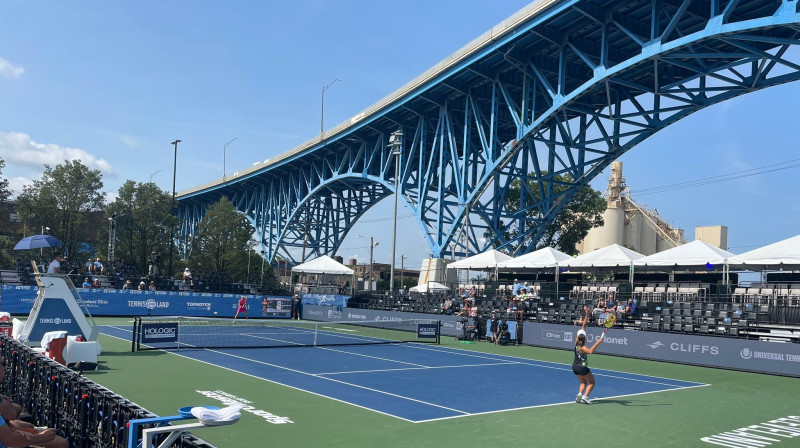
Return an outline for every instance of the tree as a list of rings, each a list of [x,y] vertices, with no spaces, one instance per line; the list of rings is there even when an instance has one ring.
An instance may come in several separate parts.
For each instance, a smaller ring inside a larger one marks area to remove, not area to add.
[[[5,163],[4,159],[0,158],[0,201],[6,201],[11,193],[9,186],[8,179],[2,177],[2,171],[5,167]]]
[[[219,201],[208,208],[203,218],[198,225],[196,233],[191,242],[191,253],[187,262],[194,274],[199,273],[212,277],[218,282],[241,281],[246,280],[249,263],[254,258],[260,257],[252,251],[252,236],[255,230],[246,216],[238,212],[234,206],[227,198],[223,197]],[[260,262],[257,269],[260,276]]]
[[[114,220],[116,227],[115,258],[124,260],[128,263],[134,264],[140,273],[147,272],[151,252],[155,251],[163,261],[168,255],[168,244],[171,226],[176,223],[176,218],[171,212],[171,194],[158,188],[154,183],[136,183],[129,179],[119,188],[117,199],[106,208],[106,218]],[[108,242],[108,231],[102,233],[102,241]]]
[[[577,255],[576,244],[585,238],[591,228],[603,225],[602,215],[606,208],[606,203],[601,194],[586,184],[579,188],[571,200],[563,207],[554,220],[544,231],[541,238],[536,243],[537,248],[550,246],[571,255]],[[507,196],[507,208],[512,211],[519,209],[522,182],[518,179],[512,183]],[[575,182],[569,174],[555,176],[553,181],[553,190],[555,194],[566,191]],[[529,194],[528,203],[534,203],[541,200],[540,190],[535,181],[529,181],[527,192]],[[507,239],[515,237],[518,230],[510,224],[505,230]],[[538,209],[533,208],[525,215],[530,219],[541,219]],[[547,187],[546,182],[543,181],[545,190]]]
[[[103,205],[102,184],[102,175],[99,170],[91,170],[78,160],[71,160],[52,168],[46,164],[42,178],[25,187],[17,199],[17,210],[26,227],[39,234],[40,227],[49,226],[54,235],[63,242],[63,251],[65,255],[74,259],[87,251],[92,255],[92,243],[96,243],[97,229],[84,227],[90,213],[100,211]],[[88,247],[81,244],[88,243]]]

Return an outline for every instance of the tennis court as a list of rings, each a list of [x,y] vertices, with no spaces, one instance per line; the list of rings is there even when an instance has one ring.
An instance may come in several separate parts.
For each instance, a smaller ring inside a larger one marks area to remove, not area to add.
[[[583,424],[612,425],[616,446],[640,446],[643,437],[651,439],[650,446],[708,446],[700,438],[796,413],[798,399],[780,390],[785,387],[795,387],[796,379],[718,370],[597,355],[589,356],[598,383],[592,407],[574,403],[578,385],[570,369],[571,352],[527,347],[499,347],[483,342],[469,346],[444,337],[442,345],[409,343],[380,345],[293,348],[189,349],[130,353],[130,321],[116,320],[103,328],[103,342],[108,358],[97,372],[86,374],[95,381],[162,415],[171,415],[178,406],[201,404],[223,405],[226,399],[239,399],[255,409],[232,427],[198,431],[198,435],[220,446],[257,446],[264,437],[298,446],[375,446],[375,440],[386,446],[516,443],[535,443],[539,446],[562,446],[572,443],[576,417]],[[128,380],[138,374],[161,381],[166,388],[136,387]],[[283,418],[292,423],[272,424],[263,414]],[[800,438],[782,440],[779,446],[797,446]]]

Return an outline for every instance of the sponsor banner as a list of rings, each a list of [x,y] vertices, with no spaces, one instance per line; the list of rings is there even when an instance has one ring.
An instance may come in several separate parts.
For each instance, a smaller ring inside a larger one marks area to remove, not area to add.
[[[141,330],[141,342],[144,344],[170,342],[177,342],[179,327],[178,323],[143,323]]]
[[[688,335],[656,332],[611,329],[607,332],[604,342],[598,347],[598,352],[629,357],[750,371],[793,376],[800,376],[800,344],[770,342],[744,339]],[[573,326],[526,322],[524,325],[523,344],[573,350],[578,327]],[[592,345],[602,333],[602,328],[590,327],[587,331],[587,344]]]
[[[438,323],[418,323],[417,326],[417,338],[431,338],[435,339],[438,335],[439,331],[439,327]]]
[[[454,336],[461,334],[461,323],[457,321],[460,317],[453,316],[391,311],[336,307],[329,307],[310,305],[303,306],[303,318],[306,319],[320,321],[388,321],[408,319],[438,320],[442,322],[441,335]]]
[[[75,288],[91,314],[99,316],[133,316],[140,315],[169,316],[173,315],[199,317],[234,317],[240,295],[231,294],[166,291],[152,291]],[[291,311],[291,298],[287,296],[261,296],[245,295],[248,299],[248,313],[250,317],[289,318]],[[38,292],[38,287],[26,286],[2,286],[2,310],[16,315],[29,314]]]
[[[302,304],[305,305],[332,306],[338,306],[343,307],[347,306],[347,300],[350,296],[330,294],[302,294]]]

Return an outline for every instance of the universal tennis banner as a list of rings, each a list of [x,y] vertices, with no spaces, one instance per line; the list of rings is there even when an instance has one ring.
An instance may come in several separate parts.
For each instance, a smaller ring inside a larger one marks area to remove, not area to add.
[[[724,337],[701,336],[633,330],[609,329],[603,343],[599,347],[597,353],[694,365],[800,377],[800,344],[792,343],[782,343]],[[524,322],[523,344],[530,345],[572,350],[575,344],[575,336],[579,327],[574,326]],[[592,344],[602,333],[603,328],[590,326],[587,330],[587,343]]]

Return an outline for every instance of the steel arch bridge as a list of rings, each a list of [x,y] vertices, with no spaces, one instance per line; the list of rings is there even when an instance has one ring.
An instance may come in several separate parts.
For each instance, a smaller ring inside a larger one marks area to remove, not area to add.
[[[533,248],[547,226],[577,191],[617,158],[658,131],[699,110],[734,97],[800,79],[800,0],[542,0],[536,1],[377,104],[313,140],[228,179],[222,179],[179,194],[179,215],[184,248],[208,206],[226,195],[253,222],[267,261],[279,256],[294,262],[335,253],[354,223],[375,204],[394,193],[396,181],[400,200],[416,216],[434,257],[477,252],[493,246],[519,255]],[[392,132],[402,131],[398,157],[393,154],[388,138]],[[512,201],[507,200],[513,182],[521,183],[521,194]]]

